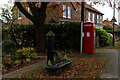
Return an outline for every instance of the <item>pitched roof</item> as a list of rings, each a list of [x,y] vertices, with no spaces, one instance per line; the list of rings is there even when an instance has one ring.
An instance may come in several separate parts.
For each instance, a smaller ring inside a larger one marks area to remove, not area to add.
[[[110,20],[104,20],[103,22],[107,21],[108,22],[112,24],[113,24]],[[116,25],[118,26],[118,24],[114,23]]]
[[[100,14],[105,15],[99,11],[91,6],[87,4],[86,3],[84,7],[87,9],[91,10]],[[47,5],[49,6],[58,5],[62,2],[51,2]],[[80,2],[76,2],[80,4],[82,3]]]
[[[98,13],[104,15],[104,14],[99,11],[91,6],[92,5],[88,5],[86,2],[84,6],[86,9],[87,9]],[[81,2],[76,2],[79,3],[81,6]]]
[[[51,2],[47,5],[49,6],[58,5],[62,2]]]
[[[87,4],[85,4],[85,8],[89,10],[93,11],[100,14],[105,15],[99,11],[91,6]],[[56,6],[61,4],[63,2],[50,2],[48,5],[48,7],[52,6]],[[76,2],[79,3],[80,6],[81,2],[80,2]],[[13,8],[16,6],[15,4]],[[13,9],[12,8],[12,10],[13,10]]]
[[[96,12],[100,14],[105,15],[99,11],[91,6],[87,4],[85,4],[85,8]]]

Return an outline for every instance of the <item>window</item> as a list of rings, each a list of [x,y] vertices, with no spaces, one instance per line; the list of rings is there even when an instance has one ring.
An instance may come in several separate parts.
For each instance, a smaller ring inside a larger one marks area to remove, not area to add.
[[[90,12],[88,12],[88,21],[90,21]]]
[[[102,16],[100,16],[100,23],[102,23]]]
[[[68,7],[68,18],[71,18],[71,7]]]
[[[19,10],[18,11],[18,19],[21,19],[21,14]]]
[[[93,12],[92,18],[92,22],[95,22],[95,14]]]
[[[99,23],[99,15],[97,15],[97,23]]]
[[[27,8],[28,14],[30,12],[30,8],[28,6]]]
[[[63,9],[64,13],[63,11],[63,17],[66,18],[66,7],[67,6],[63,5]]]

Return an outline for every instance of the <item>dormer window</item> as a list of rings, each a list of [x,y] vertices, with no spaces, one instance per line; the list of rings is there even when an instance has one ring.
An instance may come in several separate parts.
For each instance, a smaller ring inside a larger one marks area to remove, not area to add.
[[[18,19],[21,19],[21,14],[19,10],[18,11]]]
[[[71,7],[68,7],[68,18],[71,18]]]
[[[66,7],[67,6],[63,5],[63,17],[66,18]]]

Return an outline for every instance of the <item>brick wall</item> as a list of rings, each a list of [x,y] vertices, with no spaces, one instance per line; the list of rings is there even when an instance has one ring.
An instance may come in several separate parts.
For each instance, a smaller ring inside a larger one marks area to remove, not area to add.
[[[16,18],[15,22],[13,23],[18,24],[32,24],[32,22],[28,19],[26,18],[24,14],[21,13],[21,19],[18,19],[18,9],[16,9],[18,8],[14,9],[14,11],[13,11],[15,16],[12,18]]]
[[[57,22],[60,23],[61,21],[61,20],[73,22],[80,22],[81,20],[81,5],[77,4],[79,3],[73,2],[73,4],[77,10],[78,11],[75,11],[70,3],[71,2],[62,2],[64,3],[60,3],[60,5],[55,7],[51,7],[47,8],[46,14],[47,14],[45,22],[46,23],[50,22],[52,19]],[[22,15],[21,19],[17,19],[15,22],[15,24],[31,24],[33,23],[29,20],[22,14],[21,17]],[[67,8],[68,6],[71,7],[71,18],[63,18],[63,14],[62,11],[63,7],[61,6],[66,5],[66,15],[68,16]],[[84,11],[84,22],[88,21],[88,12],[89,10],[85,9],[84,8],[85,13]],[[18,10],[16,7],[13,12],[16,14],[18,14]],[[95,23],[97,23],[97,13],[95,13]],[[91,15],[91,22],[92,20],[92,16],[93,12],[91,11],[90,11]]]
[[[113,24],[107,21],[105,21],[104,20],[103,25],[111,25],[113,28]],[[114,29],[117,29],[119,27],[116,25],[114,25]]]

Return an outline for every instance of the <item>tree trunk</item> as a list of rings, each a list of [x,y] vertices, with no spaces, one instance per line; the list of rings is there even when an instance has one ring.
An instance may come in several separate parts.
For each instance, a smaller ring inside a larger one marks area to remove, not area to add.
[[[46,52],[46,41],[45,28],[45,24],[44,26],[46,17],[46,12],[47,4],[45,5],[44,6],[45,2],[42,7],[41,5],[41,10],[39,11],[39,15],[37,17],[37,21],[38,19],[36,26],[35,24],[36,34],[36,46],[37,48],[36,49],[39,54],[41,52],[44,53]],[[36,18],[36,17],[35,16],[35,18]]]
[[[45,53],[46,51],[46,43],[45,30],[44,23],[40,23],[36,25],[35,24],[36,30],[36,50],[39,54],[40,52]]]

